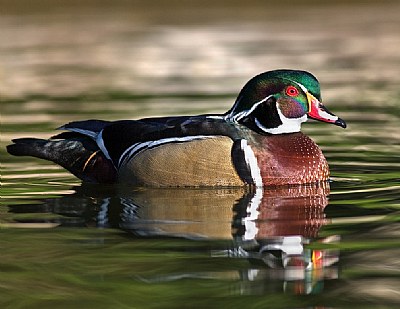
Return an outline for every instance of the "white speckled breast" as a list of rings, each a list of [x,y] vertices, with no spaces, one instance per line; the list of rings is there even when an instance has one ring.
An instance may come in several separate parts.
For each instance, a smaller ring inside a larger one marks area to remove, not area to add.
[[[257,147],[253,146],[253,150],[256,155],[264,185],[277,185],[310,183],[327,180],[329,177],[329,168],[326,160],[321,150],[316,143],[307,136],[300,132],[288,134],[272,135],[260,137]]]

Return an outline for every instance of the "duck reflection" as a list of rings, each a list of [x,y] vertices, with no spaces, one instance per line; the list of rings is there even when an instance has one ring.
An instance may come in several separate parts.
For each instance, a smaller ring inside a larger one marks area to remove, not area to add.
[[[338,260],[338,251],[331,249],[312,249],[326,246],[318,243],[337,242],[338,238],[332,237],[318,240],[318,232],[327,221],[323,210],[328,205],[329,183],[318,184],[264,189],[235,188],[215,189],[135,189],[116,187],[102,187],[90,185],[83,185],[77,188],[74,194],[43,201],[41,205],[26,205],[10,206],[12,212],[50,212],[62,215],[53,220],[64,226],[96,226],[100,228],[112,227],[122,229],[139,237],[180,237],[192,239],[233,240],[231,248],[211,251],[213,257],[245,258],[250,262],[250,267],[240,271],[240,293],[252,293],[271,288],[271,281],[276,282],[283,290],[302,294],[316,292],[326,279],[337,278],[337,269],[335,265]],[[175,280],[181,276],[172,275],[172,277],[164,276],[161,280]]]

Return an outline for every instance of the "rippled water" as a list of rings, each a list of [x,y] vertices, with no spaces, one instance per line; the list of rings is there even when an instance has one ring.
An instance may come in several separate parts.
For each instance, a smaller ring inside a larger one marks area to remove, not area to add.
[[[146,4],[74,2],[62,7],[43,0],[33,8],[22,1],[7,4],[0,20],[1,161],[0,250],[0,305],[7,308],[58,307],[106,308],[237,307],[326,307],[367,306],[396,307],[400,302],[400,184],[400,41],[399,4],[395,1],[352,1],[327,5],[298,2],[232,4],[195,2],[188,6],[172,2],[167,6]],[[226,189],[191,190],[143,189],[82,184],[60,167],[37,159],[9,156],[4,147],[14,138],[32,136],[45,138],[54,134],[54,128],[72,120],[95,118],[114,120],[150,116],[223,112],[229,108],[243,84],[259,72],[282,67],[310,70],[321,80],[324,103],[349,124],[346,130],[315,122],[303,125],[303,130],[321,146],[331,167],[332,182],[325,186],[309,186],[260,190]]]

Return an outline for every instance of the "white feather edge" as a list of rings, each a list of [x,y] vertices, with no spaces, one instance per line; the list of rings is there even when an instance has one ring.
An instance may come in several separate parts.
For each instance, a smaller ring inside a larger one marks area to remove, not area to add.
[[[97,136],[95,139],[96,142],[100,149],[108,159],[112,161],[112,160],[109,154],[107,149],[104,144],[104,141],[102,137],[103,129]]]
[[[218,136],[212,135],[197,135],[195,136],[178,137],[159,139],[161,140],[149,141],[140,143],[136,143],[127,148],[122,154],[119,159],[118,166],[124,165],[123,164],[123,163],[128,161],[141,151],[146,149],[156,147],[164,144],[178,142],[186,142],[194,140],[204,139],[209,138],[214,138]],[[140,151],[135,154],[135,152],[140,149],[142,149]],[[126,154],[129,152],[133,153],[129,155]],[[99,147],[100,147],[103,152],[103,150],[99,144],[98,142]],[[122,157],[123,158],[124,158],[123,162],[121,162]],[[131,155],[134,154],[133,156]]]
[[[64,126],[62,126],[58,129],[62,130],[66,130],[67,131],[79,133],[83,135],[87,136],[95,140],[97,139],[98,133],[93,131],[83,129],[79,128],[67,128]]]

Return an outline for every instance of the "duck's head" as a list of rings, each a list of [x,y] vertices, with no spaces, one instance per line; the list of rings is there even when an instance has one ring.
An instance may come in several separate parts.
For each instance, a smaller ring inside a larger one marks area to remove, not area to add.
[[[310,118],[325,122],[330,123],[346,128],[346,123],[341,119],[330,112],[321,102],[320,86],[318,80],[311,74],[305,71],[291,70],[275,70],[260,74],[252,78],[242,89],[233,107],[229,110],[225,116],[227,120],[245,125],[254,130],[260,133],[280,134],[285,133],[291,133],[300,131],[301,123],[306,121]]]

